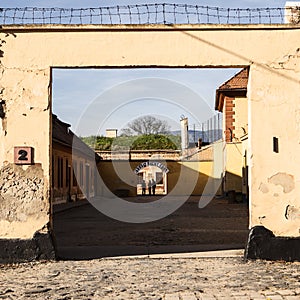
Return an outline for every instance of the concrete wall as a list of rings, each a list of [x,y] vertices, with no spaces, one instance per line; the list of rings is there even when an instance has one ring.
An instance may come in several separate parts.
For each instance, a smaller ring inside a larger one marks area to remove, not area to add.
[[[44,229],[50,220],[49,204],[51,147],[50,143],[51,85],[51,67],[126,67],[146,66],[195,67],[242,67],[250,65],[250,73],[248,93],[250,158],[250,176],[251,226],[262,225],[271,230],[276,236],[300,236],[299,220],[300,164],[299,148],[300,114],[300,79],[299,48],[300,28],[295,25],[238,25],[150,26],[73,26],[2,26],[0,31],[1,53],[1,98],[6,101],[5,109],[6,118],[2,120],[0,138],[0,154],[2,167],[13,167],[13,147],[21,145],[33,146],[35,150],[35,161],[41,172],[39,178],[44,182],[39,188],[43,196],[37,204],[40,208],[34,216],[34,222],[28,218],[9,220],[6,213],[0,218],[0,238],[31,238],[36,232]],[[15,193],[9,202],[13,205],[31,207],[29,197],[21,198]],[[272,147],[272,137],[279,137],[279,153],[274,153]],[[1,195],[8,200],[7,191],[2,190]],[[26,177],[28,169],[22,168]],[[0,179],[6,176],[1,171]]]

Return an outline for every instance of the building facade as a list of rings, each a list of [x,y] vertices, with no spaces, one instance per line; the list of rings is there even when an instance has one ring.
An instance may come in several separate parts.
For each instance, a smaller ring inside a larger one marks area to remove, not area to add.
[[[248,169],[247,165],[248,121],[248,110],[247,89],[249,72],[249,68],[244,68],[235,75],[220,86],[216,91],[215,109],[218,111],[223,113],[223,139],[225,142],[224,165],[224,174],[222,188],[224,194],[233,191],[238,193],[242,193],[245,198],[248,198]]]
[[[248,110],[248,129],[250,221],[250,234],[246,254],[247,258],[258,258],[300,260],[300,233],[299,229],[300,211],[299,195],[300,191],[300,158],[299,154],[300,114],[299,94],[300,66],[299,44],[300,30],[299,24],[204,24],[168,26],[164,24],[130,26],[124,25],[58,25],[36,24],[31,26],[13,25],[2,25],[0,34],[2,42],[1,53],[1,96],[4,102],[2,118],[0,123],[1,197],[7,202],[1,201],[0,237],[1,259],[5,261],[17,261],[26,260],[25,251],[15,252],[15,249],[31,249],[36,257],[53,257],[52,252],[48,255],[47,250],[51,248],[51,212],[50,205],[52,148],[51,125],[51,94],[52,72],[53,68],[82,68],[93,67],[106,68],[147,67],[185,67],[230,68],[238,66],[250,68],[247,88]],[[14,151],[18,147],[31,147],[35,155],[29,166],[17,164],[14,159]],[[36,187],[28,193],[14,192],[5,188],[6,183],[12,184],[16,181],[8,178],[13,175],[25,181],[27,189],[31,189],[30,181]],[[49,243],[47,249],[38,247],[40,239]],[[281,249],[276,254],[272,249]],[[277,242],[281,247],[274,247]],[[11,214],[11,207],[15,213]]]
[[[94,165],[99,163],[101,157],[97,154],[77,137],[70,129],[70,125],[58,119],[56,115],[52,115],[52,177],[51,181],[52,191],[51,196],[52,204],[64,203],[70,201],[74,201],[86,198],[87,197],[94,197],[96,193],[96,186],[95,182],[96,172]],[[73,144],[75,138],[77,142]],[[81,147],[76,147],[79,143]]]

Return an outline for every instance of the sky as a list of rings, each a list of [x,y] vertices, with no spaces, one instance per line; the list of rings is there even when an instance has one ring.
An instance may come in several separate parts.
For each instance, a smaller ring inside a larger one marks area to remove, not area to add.
[[[91,7],[108,6],[119,5],[123,5],[151,3],[178,3],[220,7],[252,8],[265,7],[283,7],[286,1],[280,0],[225,0],[203,0],[199,1],[191,0],[165,0],[161,1],[157,0],[128,0],[124,1],[120,0],[0,0],[0,6],[3,7],[59,7],[70,8]]]
[[[120,130],[127,127],[127,123],[143,115],[153,115],[168,122],[172,130],[180,129],[180,120],[183,116],[188,117],[190,126],[200,129],[202,123],[214,115],[215,91],[221,84],[237,73],[239,69],[156,69],[150,69],[75,69],[71,70],[53,69],[53,112],[59,116],[62,120],[72,124],[72,129],[81,136],[96,134],[104,135],[106,128],[114,128]]]
[[[237,73],[240,69],[53,69],[53,76],[52,96],[53,102],[53,111],[62,120],[70,124],[73,131],[82,136],[97,134],[105,135],[105,128],[115,128],[119,130],[127,126],[127,123],[140,116],[148,114],[167,120],[173,130],[179,129],[179,121],[183,116],[189,118],[189,125],[200,129],[201,124],[214,114],[215,90],[224,82]],[[217,0],[204,0],[200,1],[186,0],[161,1],[157,0],[129,0],[125,1],[117,0],[80,0],[1,0],[0,7],[51,7],[74,8],[88,8],[93,7],[153,3],[177,3],[217,7],[234,8],[284,7],[286,1],[278,0],[229,0],[225,1]]]

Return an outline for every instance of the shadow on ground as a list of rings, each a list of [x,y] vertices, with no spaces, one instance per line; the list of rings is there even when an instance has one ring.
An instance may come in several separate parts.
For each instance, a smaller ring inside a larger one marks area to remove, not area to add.
[[[248,235],[248,206],[242,203],[229,204],[227,199],[214,199],[209,205],[202,209],[198,208],[199,197],[193,196],[185,204],[172,214],[163,219],[154,222],[142,224],[129,224],[112,219],[102,214],[86,201],[54,206],[53,225],[57,257],[61,259],[73,259],[78,260],[127,255],[143,255],[169,253],[180,253],[244,248]],[[143,198],[143,201],[153,201],[154,197]],[[137,196],[133,201],[140,201]]]

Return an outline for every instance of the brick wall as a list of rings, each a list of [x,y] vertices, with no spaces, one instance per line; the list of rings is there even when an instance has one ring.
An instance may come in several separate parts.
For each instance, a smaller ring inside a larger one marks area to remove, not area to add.
[[[225,138],[226,142],[231,142],[234,138],[235,137],[234,130],[235,129],[234,125],[235,117],[234,119],[235,113],[235,108],[234,110],[235,105],[234,102],[234,98],[225,96],[225,129],[224,127],[225,132]],[[232,130],[232,134],[231,132]]]

